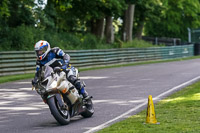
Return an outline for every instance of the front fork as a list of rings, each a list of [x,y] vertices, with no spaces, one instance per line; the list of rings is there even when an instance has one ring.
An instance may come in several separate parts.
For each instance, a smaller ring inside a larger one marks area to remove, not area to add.
[[[59,106],[63,109],[67,109],[67,107],[62,98],[61,94],[57,93],[56,94],[52,94],[47,96],[47,100],[48,99],[52,97],[55,97],[58,102]]]

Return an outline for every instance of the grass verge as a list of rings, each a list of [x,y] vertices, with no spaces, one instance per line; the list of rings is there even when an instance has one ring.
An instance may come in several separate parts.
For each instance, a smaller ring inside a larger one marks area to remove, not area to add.
[[[200,81],[199,81],[190,86],[189,86],[165,99],[154,105],[157,119],[160,123],[159,125],[153,124],[143,124],[146,120],[146,110],[143,111],[136,115],[132,116],[125,120],[112,125],[98,132],[99,133],[195,133],[200,132],[200,128],[199,124],[200,118]]]
[[[97,70],[98,69],[112,68],[119,67],[131,66],[142,65],[147,64],[160,63],[169,62],[176,61],[180,61],[194,59],[200,58],[200,56],[195,56],[191,57],[183,58],[175,59],[163,60],[151,61],[139,62],[135,63],[121,64],[114,65],[104,66],[97,67],[87,68],[80,68],[79,71]],[[34,74],[23,74],[19,75],[13,75],[0,77],[0,83],[3,83],[13,81],[25,79],[32,78],[34,77]]]
[[[3,83],[13,81],[25,79],[33,78],[34,76],[34,74],[22,74],[18,75],[12,75],[0,77],[0,83]]]

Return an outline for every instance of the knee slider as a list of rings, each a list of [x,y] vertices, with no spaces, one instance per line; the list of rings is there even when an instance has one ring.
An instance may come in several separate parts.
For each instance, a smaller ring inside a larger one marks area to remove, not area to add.
[[[76,80],[74,84],[74,85],[77,89],[81,89],[82,87],[80,80]]]

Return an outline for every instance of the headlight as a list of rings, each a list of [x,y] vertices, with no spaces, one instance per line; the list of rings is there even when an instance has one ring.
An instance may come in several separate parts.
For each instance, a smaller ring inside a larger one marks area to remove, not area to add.
[[[53,81],[51,84],[51,85],[48,86],[47,90],[49,90],[57,88],[57,81]]]

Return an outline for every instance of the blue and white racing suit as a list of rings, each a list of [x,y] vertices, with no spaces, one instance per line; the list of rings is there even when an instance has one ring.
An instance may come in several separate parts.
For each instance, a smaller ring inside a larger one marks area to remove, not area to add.
[[[53,48],[52,48],[43,60],[38,60],[37,58],[36,65],[36,72],[35,77],[33,81],[36,81],[38,79],[39,75],[39,71],[42,66],[49,66],[53,68],[56,67],[60,67],[64,69],[66,69],[68,67],[70,59],[70,56],[67,54],[63,52],[63,50],[57,47]],[[83,94],[87,92],[84,89],[84,85],[80,82],[80,78],[79,80],[75,75],[74,70],[76,68],[72,67],[71,68],[68,72],[67,74],[66,72],[66,77],[68,80],[70,82],[78,89],[79,93]]]

